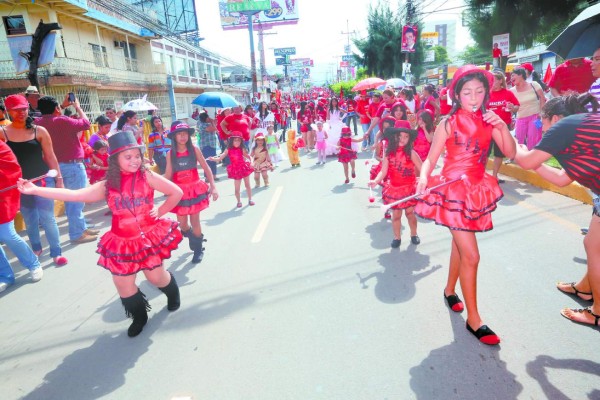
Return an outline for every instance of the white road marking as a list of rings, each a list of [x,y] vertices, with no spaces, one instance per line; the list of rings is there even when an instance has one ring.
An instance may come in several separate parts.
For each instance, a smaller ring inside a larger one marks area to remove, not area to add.
[[[261,241],[268,224],[272,216],[283,191],[283,186],[278,186],[268,206],[266,211],[257,228],[252,238],[251,243],[257,243]]]

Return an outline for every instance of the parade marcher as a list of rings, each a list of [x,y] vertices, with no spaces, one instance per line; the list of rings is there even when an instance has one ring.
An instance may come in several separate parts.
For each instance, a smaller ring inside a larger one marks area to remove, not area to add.
[[[243,110],[241,105],[238,105],[232,108],[232,113],[224,118],[221,123],[221,127],[224,133],[228,138],[231,137],[232,132],[236,132],[241,135],[244,142],[245,148],[248,148],[250,139],[250,130],[252,122],[249,116],[243,114]]]
[[[232,108],[225,108],[220,111],[216,116],[216,126],[218,134],[220,147],[222,153],[227,147],[228,141],[228,137],[223,130],[221,124],[226,117],[232,113]],[[229,158],[225,157],[222,162],[222,167],[227,167],[229,164]]]
[[[316,147],[318,155],[318,160],[317,165],[322,165],[326,163],[326,154],[328,134],[323,128],[323,121],[316,121],[317,128],[315,134],[316,143]]]
[[[391,89],[386,89],[381,96],[382,101],[377,101],[373,104],[376,108],[376,113],[371,115],[371,109],[369,109],[369,114],[371,117],[371,124],[366,133],[368,136],[373,132],[378,132],[375,130],[377,127],[380,134],[382,132],[381,121],[385,116],[391,115],[391,109],[397,102],[394,93]],[[374,94],[374,101],[379,97]],[[377,137],[374,141],[377,142]]]
[[[219,157],[211,157],[210,159],[217,162],[221,161],[224,157],[229,156],[231,162],[227,167],[228,178],[233,179],[234,183],[235,196],[237,201],[237,207],[242,208],[240,188],[243,179],[245,185],[249,206],[253,206],[256,204],[252,199],[252,192],[249,179],[249,176],[254,173],[254,169],[250,163],[251,159],[244,145],[242,134],[236,131],[232,131],[229,136],[228,147]]]
[[[399,98],[403,100],[408,109],[410,113],[414,114],[416,110],[415,98],[411,88],[406,87],[402,89],[401,89],[399,93]]]
[[[163,260],[169,258],[183,238],[176,222],[161,217],[171,210],[180,200],[182,192],[179,187],[161,176],[145,169],[142,147],[131,132],[117,132],[108,139],[111,151],[107,179],[85,188],[75,190],[39,187],[26,180],[19,180],[19,190],[24,194],[65,201],[86,202],[96,202],[104,199],[113,213],[111,229],[103,235],[99,242],[97,251],[100,256],[97,264],[111,272],[112,278],[128,317],[134,318],[128,330],[128,336],[133,337],[140,334],[148,320],[147,311],[151,308],[145,297],[136,284],[136,274],[141,271],[147,279],[167,296],[168,300],[167,310],[174,311],[180,307],[179,289],[173,276],[163,267]],[[166,194],[165,201],[158,206],[154,206],[154,189]]]
[[[288,157],[292,168],[299,167],[300,165],[299,153],[297,143],[296,134],[296,130],[290,128],[287,132],[287,145]]]
[[[492,111],[483,112],[487,104],[493,80],[492,74],[473,65],[465,65],[456,71],[449,91],[454,104],[452,112],[437,127],[428,157],[423,163],[416,192],[422,195],[416,207],[417,215],[449,228],[452,236],[452,246],[447,284],[444,290],[444,297],[449,307],[456,312],[462,311],[465,307],[454,289],[459,278],[467,310],[466,328],[483,343],[491,345],[498,344],[501,340],[488,326],[483,324],[477,305],[477,273],[479,262],[479,252],[475,233],[493,229],[491,216],[503,194],[496,179],[485,173],[486,160],[492,137],[507,157],[514,157],[515,143],[505,123]],[[443,167],[439,175],[429,177],[445,147],[446,154]],[[455,179],[459,180],[429,193],[426,188]]]
[[[258,128],[266,129],[269,124],[273,124],[275,120],[275,116],[274,115],[269,108],[268,104],[265,102],[260,102],[259,105],[258,110],[255,115],[255,117],[258,121]]]
[[[518,111],[520,106],[520,103],[514,93],[506,88],[506,83],[505,74],[499,71],[493,73],[494,77],[494,82],[490,94],[490,100],[488,105],[489,109],[495,113],[506,123],[509,128],[512,126],[512,115]],[[493,176],[497,179],[499,183],[504,183],[504,180],[498,178],[498,173],[504,159],[504,155],[494,140],[492,140],[492,145],[490,149],[490,154],[493,154],[494,158],[493,163]]]
[[[411,129],[408,121],[397,121],[394,128],[388,128],[383,132],[388,144],[380,172],[375,178],[369,182],[369,186],[374,188],[383,182],[382,198],[385,205],[415,194],[416,174],[419,173],[422,162],[419,156],[412,148],[417,132]],[[414,246],[420,244],[420,239],[417,233],[417,220],[413,210],[417,200],[411,200],[399,204],[392,207],[392,226],[394,237],[391,243],[391,248],[398,248],[401,244],[401,218],[404,210],[409,225],[411,242]]]
[[[150,121],[150,125],[152,130],[148,137],[148,147],[147,145],[148,154],[152,164],[156,163],[159,168],[160,174],[164,174],[165,172],[167,160],[167,154],[171,148],[171,140],[169,137],[169,131],[164,126],[162,119],[157,116],[153,116]]]
[[[591,61],[584,58],[569,59],[557,66],[548,84],[550,88],[551,92],[554,97],[576,93],[583,93],[587,92],[590,86],[595,80],[591,68]]]
[[[331,98],[328,106],[326,119],[329,127],[328,132],[326,155],[332,155],[337,153],[337,144],[340,139],[343,128],[347,126],[341,121],[344,119],[345,113],[339,106],[338,99],[334,97]]]
[[[356,112],[359,117],[362,129],[363,135],[367,131],[370,125],[371,120],[367,113],[370,101],[368,96],[366,90],[360,91],[360,96],[356,103]],[[362,151],[367,151],[368,148],[373,145],[374,137],[369,136],[362,142]]]
[[[307,103],[303,101],[300,105],[300,109],[297,114],[298,120],[300,127],[300,133],[304,138],[307,146],[306,150],[308,151],[309,147],[309,138],[311,135],[311,125],[314,120],[314,116],[311,110]]]
[[[417,114],[417,136],[414,142],[413,148],[422,160],[426,159],[429,152],[435,131],[434,120],[432,113],[428,110],[423,110]]]
[[[44,96],[38,100],[38,106],[42,116],[34,121],[37,125],[45,128],[52,139],[52,146],[60,167],[64,188],[75,190],[86,187],[88,183],[88,179],[83,161],[85,156],[80,140],[84,131],[90,129],[90,124],[85,113],[82,109],[77,98],[71,103],[67,95],[62,105],[69,104],[74,106],[80,118],[74,119],[61,115],[61,106],[54,97]],[[69,237],[72,243],[80,244],[96,240],[99,231],[88,228],[83,212],[84,202],[65,202],[65,212],[68,221]]]
[[[192,263],[198,263],[202,261],[204,250],[203,244],[206,240],[202,231],[200,221],[200,212],[209,206],[211,194],[214,202],[218,197],[212,173],[200,149],[193,145],[192,135],[196,131],[181,121],[177,120],[172,123],[169,136],[173,146],[167,154],[165,178],[175,183],[182,190],[183,195],[175,207],[170,211],[176,214],[183,236],[188,237],[190,250],[194,251]],[[209,184],[201,180],[198,174],[198,164],[202,168]]]
[[[339,149],[338,158],[338,162],[342,163],[344,171],[345,177],[345,184],[348,184],[350,182],[348,173],[349,173],[348,163],[351,167],[351,177],[356,179],[355,166],[355,161],[357,158],[357,152],[352,149],[352,143],[355,142],[359,143],[363,141],[363,137],[357,138],[352,138],[352,133],[349,127],[344,126],[341,131],[341,136],[337,143],[337,148]]]
[[[435,93],[435,89],[432,85],[428,84],[423,87],[422,95],[418,109],[418,111],[429,110],[434,117],[436,121],[440,114],[440,108],[438,99],[436,99],[434,95]]]
[[[578,297],[583,300],[592,302],[592,306],[581,309],[564,308],[560,314],[574,322],[598,326],[600,322],[600,113],[598,113],[598,102],[589,92],[581,95],[573,95],[554,98],[546,103],[541,113],[544,135],[542,139],[532,151],[518,146],[515,162],[524,169],[534,169],[541,177],[558,186],[565,186],[575,181],[594,192],[594,198],[591,221],[583,242],[587,256],[587,272],[578,282],[566,283],[558,282],[557,287],[559,291]],[[556,169],[543,163],[554,156],[563,169]],[[587,104],[592,106],[592,113],[587,113]]]
[[[356,114],[357,103],[353,97],[349,96],[346,101],[345,106],[346,115],[345,116],[345,122],[347,127],[348,125],[351,129],[353,125],[354,131],[354,136],[358,135],[357,124],[357,112]]]
[[[536,144],[540,141],[542,132],[541,127],[541,123],[539,120],[539,114],[545,102],[545,96],[540,86],[535,82],[527,82],[525,69],[518,67],[513,70],[511,74],[511,79],[514,86],[510,90],[515,95],[518,100],[520,105],[517,111],[517,117],[515,127],[515,134],[519,144],[526,144],[529,149],[533,149]]]
[[[91,156],[90,168],[91,170],[89,183],[93,184],[99,181],[106,179],[106,174],[108,170],[108,162],[109,152],[108,143],[102,140],[97,140],[93,146],[93,152]]]
[[[273,171],[273,165],[271,161],[269,151],[265,139],[264,130],[260,129],[256,132],[254,140],[254,145],[250,153],[250,157],[252,158],[253,162],[255,186],[256,188],[260,188],[260,178],[262,174],[264,186],[269,187],[269,182],[268,171]]]
[[[268,125],[266,129],[266,134],[265,138],[266,144],[270,159],[270,160],[276,168],[282,159],[279,140],[278,142],[277,136],[274,133],[274,129],[273,125]]]
[[[36,282],[42,279],[43,275],[43,270],[40,265],[38,258],[15,230],[14,225],[14,218],[19,210],[21,193],[16,188],[3,192],[0,201],[0,242],[4,243],[15,255],[23,267],[29,270],[32,281]],[[16,157],[7,144],[0,140],[0,170],[3,172],[0,175],[0,188],[4,189],[14,185],[22,175],[22,171]],[[15,278],[14,273],[9,263],[3,248],[0,245],[0,292],[2,292],[15,282]]]
[[[58,174],[55,178],[47,177],[42,181],[38,181],[35,185],[44,185],[48,187],[63,187],[63,180],[60,167],[53,150],[52,140],[47,130],[34,124],[28,114],[29,105],[23,95],[10,95],[5,100],[5,104],[12,121],[11,125],[3,126],[1,140],[5,141],[15,155],[22,170],[23,178],[30,179],[44,175],[51,169],[56,170]],[[38,258],[43,252],[39,228],[43,226],[50,250],[50,255],[57,266],[66,265],[68,261],[62,254],[59,232],[54,213],[54,201],[36,196],[22,195],[20,201],[20,211],[22,215],[32,250]]]

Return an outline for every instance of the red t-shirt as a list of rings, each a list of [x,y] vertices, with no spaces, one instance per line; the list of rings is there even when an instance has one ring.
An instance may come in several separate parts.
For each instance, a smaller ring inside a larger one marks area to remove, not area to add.
[[[452,106],[447,104],[447,99],[442,99],[441,97],[449,95],[447,86],[445,87],[440,90],[440,114],[442,115],[446,115],[451,111],[452,107]]]
[[[505,110],[506,104],[508,101],[514,105],[519,106],[520,104],[518,100],[512,91],[506,89],[502,89],[498,91],[490,91],[490,100],[488,104],[488,108],[492,111],[496,113],[507,125],[510,125],[512,121],[512,114]]]
[[[494,48],[493,51],[493,58],[498,58],[502,56],[502,50],[499,48]]]
[[[53,150],[59,163],[65,163],[75,159],[84,159],[84,153],[78,133],[90,129],[90,122],[86,119],[75,119],[64,116],[43,115],[35,120],[35,124],[44,127],[49,133],[51,137]]]
[[[420,105],[419,106],[419,111],[425,110],[429,110],[430,111],[432,116],[435,116],[436,112],[436,110],[433,104],[432,103],[435,99],[434,100],[433,96],[429,96],[426,100],[422,100]]]
[[[377,112],[379,107],[382,103],[382,101],[380,101],[376,103],[374,102],[370,102],[367,109],[369,115],[371,120],[377,116]]]
[[[233,113],[235,114],[231,114],[224,119],[226,125],[229,132],[237,131],[241,133],[244,141],[248,141],[250,138],[250,129],[251,123],[248,116],[243,114],[237,114]]]
[[[347,111],[348,113],[353,112],[355,111],[356,105],[356,101],[352,100],[348,100],[346,104],[347,106]]]
[[[367,111],[369,106],[369,100],[367,99],[359,99],[357,102],[356,110],[357,112],[360,116],[360,123],[363,124],[368,124],[372,121],[371,120],[367,115]]]
[[[548,86],[557,90],[562,93],[563,91],[573,90],[579,93],[584,93],[588,91],[595,79],[592,73],[590,60],[583,59],[583,62],[577,66],[573,65],[570,60],[567,61],[557,67],[548,84]]]

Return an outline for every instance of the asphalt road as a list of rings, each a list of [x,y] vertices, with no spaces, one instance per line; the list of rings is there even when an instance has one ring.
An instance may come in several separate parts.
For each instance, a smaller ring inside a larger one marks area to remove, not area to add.
[[[357,164],[357,178],[345,186],[341,165],[332,157],[325,166],[317,166],[315,153],[301,158],[301,168],[291,169],[285,160],[271,176],[271,188],[254,190],[255,207],[235,208],[233,185],[219,168],[221,198],[201,214],[207,249],[202,264],[192,265],[187,243],[183,243],[166,264],[181,286],[182,308],[171,314],[166,309],[166,297],[139,276],[138,281],[153,307],[148,325],[137,339],[125,336],[128,323],[108,272],[96,265],[95,244],[69,245],[64,217],[59,220],[68,266],[55,268],[46,251],[42,257],[45,275],[40,283],[32,283],[13,257],[12,262],[19,275],[16,284],[0,295],[0,399],[27,399],[265,399],[600,399],[600,354],[596,350],[599,331],[567,321],[558,312],[564,306],[579,307],[578,301],[555,290],[557,280],[576,281],[585,271],[585,254],[579,228],[590,223],[591,206],[508,179],[502,187],[506,194],[494,216],[495,230],[478,235],[481,255],[479,274],[480,311],[486,323],[502,337],[502,345],[491,347],[481,344],[465,330],[464,315],[449,312],[442,298],[450,247],[450,235],[446,228],[419,221],[420,246],[409,245],[408,231],[404,231],[401,249],[390,249],[391,223],[383,219],[378,203],[368,203],[366,153]],[[111,224],[103,206],[97,204],[86,206],[87,216],[105,232]]]

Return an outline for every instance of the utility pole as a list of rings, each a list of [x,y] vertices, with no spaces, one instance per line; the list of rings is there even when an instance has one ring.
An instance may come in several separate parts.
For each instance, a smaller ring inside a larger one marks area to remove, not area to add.
[[[350,35],[356,33],[356,31],[350,31],[349,28],[349,22],[347,19],[347,28],[346,32],[341,31],[341,34],[346,35],[347,35],[347,45],[345,46],[345,50],[344,52],[346,56],[350,56],[352,54],[351,50],[350,41]],[[346,69],[347,72],[346,77],[346,81],[347,79],[348,81],[351,76],[350,72],[351,70],[351,65],[350,61],[347,61],[348,65]]]
[[[266,33],[264,31],[272,28],[269,26],[264,26],[261,22],[258,25],[258,50],[260,53],[260,65],[261,83],[261,87],[264,86],[264,81],[266,74],[266,66],[265,57],[264,46],[263,35],[273,35],[277,34],[276,32]]]

